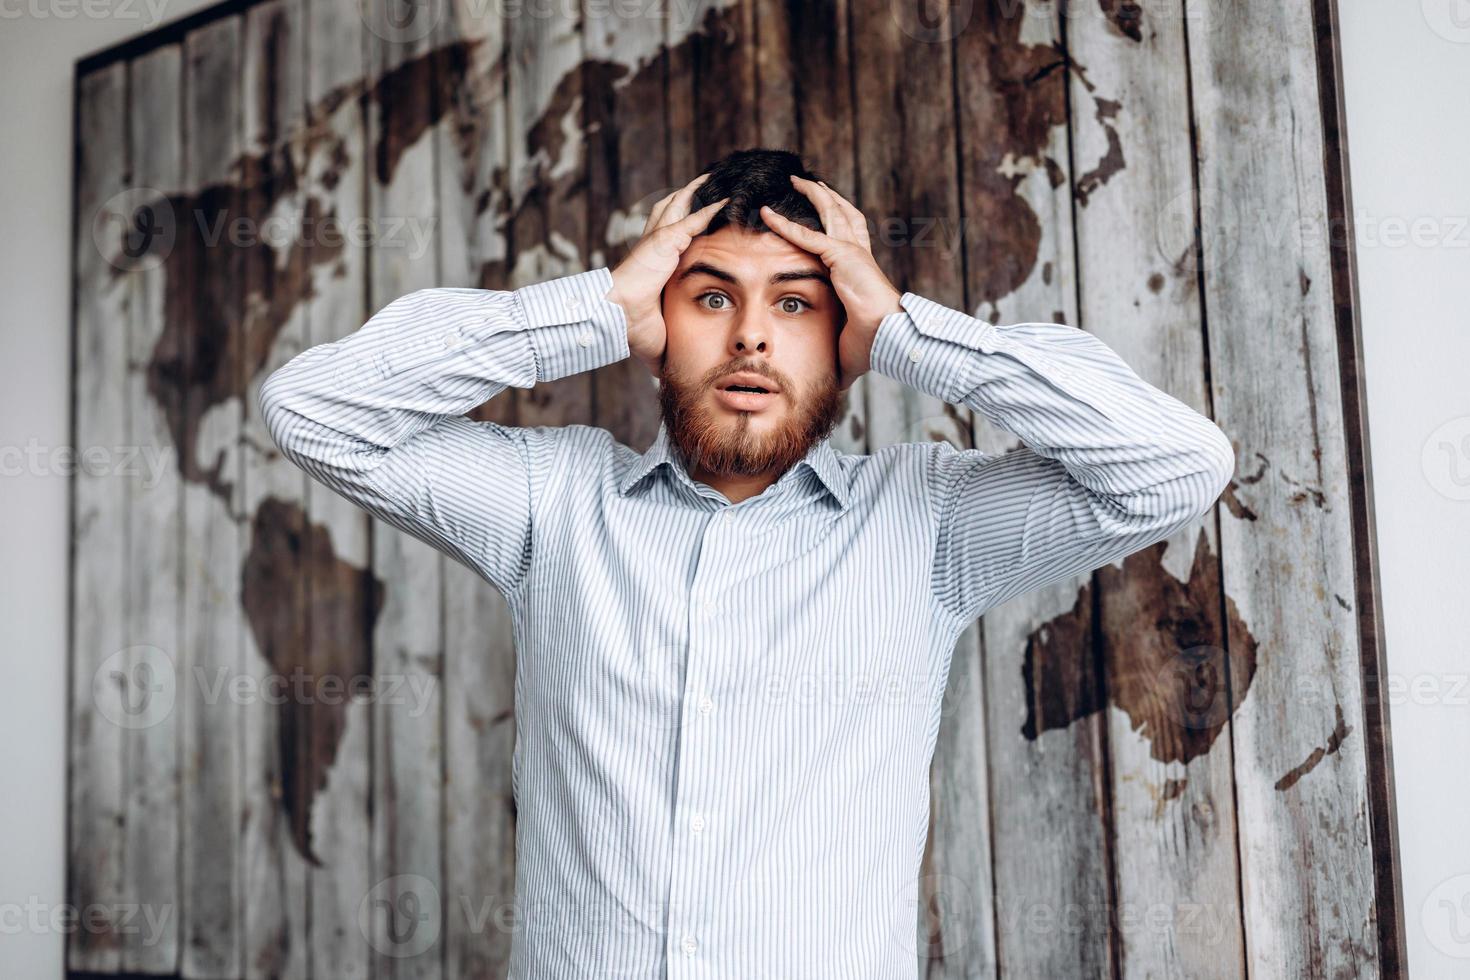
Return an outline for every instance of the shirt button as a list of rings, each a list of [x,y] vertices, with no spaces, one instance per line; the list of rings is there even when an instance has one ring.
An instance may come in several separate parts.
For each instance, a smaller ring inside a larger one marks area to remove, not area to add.
[[[692,956],[696,954],[698,950],[698,945],[693,936],[686,935],[682,938],[681,947],[684,953],[688,956]]]
[[[696,814],[691,818],[691,830],[695,833],[701,832],[705,826],[705,820],[702,815]]]
[[[582,306],[582,300],[578,297],[573,296],[566,301],[566,306],[569,311],[576,312],[580,310]]]
[[[908,356],[911,362],[918,362],[921,357],[921,353],[918,348],[914,348],[909,351]]]
[[[593,335],[589,332],[583,332],[577,336],[577,340],[578,344],[584,347],[590,346],[593,341]]]
[[[712,701],[707,695],[702,697],[698,704],[698,709],[700,713],[706,715],[710,714],[714,706]]]
[[[723,524],[729,525],[732,520],[732,516],[728,510],[723,514]]]

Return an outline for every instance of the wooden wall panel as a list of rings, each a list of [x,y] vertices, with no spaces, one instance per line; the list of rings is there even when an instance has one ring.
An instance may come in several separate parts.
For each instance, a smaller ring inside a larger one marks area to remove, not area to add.
[[[418,947],[431,939],[428,926],[412,920],[425,912],[438,930],[443,908],[443,807],[442,680],[444,659],[443,555],[429,545],[381,521],[372,522],[372,569],[384,587],[383,611],[373,633],[373,670],[377,676],[419,696],[375,699],[372,720],[372,976],[428,979],[442,975],[442,957],[422,954]],[[370,83],[367,138],[372,165],[368,190],[371,236],[367,306],[375,312],[406,293],[440,284],[437,246],[432,236],[427,249],[413,246],[410,224],[438,215],[436,140],[430,135],[439,105],[431,19],[443,13],[439,5],[402,8],[383,4],[384,18],[367,18],[365,40]]]
[[[128,934],[122,969],[143,973],[170,970],[179,955],[179,712],[170,709],[178,703],[181,589],[181,480],[169,450],[168,418],[179,411],[176,398],[150,396],[152,354],[169,327],[168,271],[159,258],[160,248],[146,247],[128,267],[129,357],[126,402],[130,446],[162,465],[132,474],[129,482],[127,585],[129,646],[133,659],[127,671],[141,682],[152,681],[147,725],[127,730],[125,845],[129,896],[166,926],[157,936],[146,930]],[[179,186],[182,166],[179,87],[183,60],[177,44],[151,51],[130,64],[127,119],[132,199],[162,226],[168,201],[157,189]]]
[[[383,600],[382,583],[371,570],[371,520],[366,513],[327,488],[308,480],[305,505],[310,545],[306,562],[310,659],[322,679],[334,678],[351,697],[329,706],[310,728],[310,760],[330,761],[329,775],[311,797],[312,850],[321,863],[307,866],[310,910],[309,963],[311,975],[356,978],[371,976],[372,949],[358,919],[364,898],[376,883],[370,855],[372,840],[372,697],[363,696],[361,679],[372,674],[371,634]],[[293,299],[304,307],[309,345],[335,341],[358,329],[370,314],[365,303],[369,253],[367,243],[345,234],[367,217],[366,187],[371,167],[366,138],[364,33],[356,5],[348,0],[305,0],[301,15],[305,22],[303,79],[306,125],[302,133],[288,133],[293,167],[304,176],[302,216],[313,232],[301,246],[308,271]]]
[[[505,600],[475,573],[446,556],[443,560],[445,640],[443,675],[445,849],[442,954],[446,977],[505,976],[509,966],[515,873],[515,809],[510,772],[515,739],[513,625]],[[441,258],[441,286],[506,288],[508,265],[506,170],[508,166],[505,23],[476,14],[480,5],[466,0],[447,4],[436,27],[439,73],[434,89],[441,101],[434,130],[438,171],[438,239]],[[513,423],[515,392],[508,389],[473,413],[478,418]]]
[[[184,294],[169,327],[182,334],[182,410],[173,427],[184,480],[184,644],[179,661],[186,677],[183,787],[181,912],[185,925],[185,960],[194,976],[235,977],[245,975],[249,950],[243,930],[249,915],[240,860],[245,750],[241,742],[245,704],[197,681],[201,676],[213,683],[242,676],[247,628],[241,603],[243,532],[237,517],[243,504],[240,456],[242,412],[238,394],[242,296],[240,251],[203,233],[242,213],[235,167],[241,153],[241,22],[233,16],[200,27],[185,37],[184,122],[186,165],[180,243],[185,251],[170,262],[171,287]]]
[[[129,716],[128,654],[115,657],[126,646],[127,498],[106,468],[78,468],[72,487],[71,659],[73,680],[70,703],[68,899],[80,906],[115,903],[128,897],[124,844],[127,774],[124,762],[127,731],[121,722]],[[127,434],[128,331],[117,326],[128,322],[130,282],[116,275],[115,262],[125,248],[120,227],[108,227],[109,210],[126,216],[127,210],[109,204],[127,189],[127,64],[116,63],[79,80],[76,120],[77,162],[73,273],[76,292],[74,311],[75,388],[73,395],[73,443],[77,447],[126,445]],[[109,930],[79,931],[68,946],[69,967],[115,973],[121,967],[121,936]],[[103,225],[102,244],[94,242],[94,220]]]
[[[1210,326],[1210,373],[1216,417],[1237,446],[1238,474],[1221,516],[1220,541],[1224,590],[1239,608],[1227,640],[1232,653],[1253,644],[1259,651],[1255,677],[1232,722],[1247,957],[1250,970],[1302,976],[1377,976],[1374,861],[1375,830],[1369,819],[1351,505],[1331,269],[1330,238],[1312,11],[1306,6],[1251,5],[1228,11],[1203,6],[1187,24],[1196,107],[1204,304]]]
[[[1037,719],[1043,705],[1092,703],[1101,682],[1091,648],[1088,577],[1081,576],[1034,591],[987,613],[980,622],[994,864],[994,926],[998,973],[1003,976],[1113,976],[1109,909],[1111,870],[1106,799],[1101,793],[1105,746],[1101,718],[1085,712],[1050,730]],[[955,40],[957,105],[963,203],[934,234],[942,241],[957,240],[963,248],[969,308],[990,321],[1049,320],[1076,325],[1076,274],[1071,213],[1072,149],[1066,124],[1068,65],[1058,7],[976,4]],[[973,419],[973,446],[1000,454],[1020,444],[1015,437],[980,417]]]
[[[312,729],[320,709],[301,700],[313,691],[319,671],[310,637],[311,599],[306,500],[309,478],[278,452],[243,456],[243,497],[251,531],[240,598],[249,615],[241,671],[264,690],[272,675],[301,677],[307,684],[278,704],[257,697],[244,704],[241,863],[244,893],[245,976],[308,976],[311,926],[308,864],[315,848],[310,817],[315,796]],[[265,238],[265,219],[272,214],[295,217],[303,199],[287,135],[303,129],[305,23],[299,2],[267,0],[242,13],[240,95],[242,148],[237,176],[239,205],[250,239],[240,250],[244,346],[251,354],[240,363],[244,421],[242,446],[273,445],[254,396],[263,378],[308,345],[307,311],[299,301],[306,268],[296,233],[280,241]],[[286,806],[272,805],[279,793]]]
[[[1229,675],[1245,682],[1233,695],[1244,697],[1250,671],[1232,672],[1221,617],[1229,602],[1220,589],[1216,520],[1212,514],[1151,548],[1098,572],[1093,581],[1104,691],[1099,708],[1106,724],[1107,778],[1114,867],[1114,944],[1122,977],[1231,975],[1244,969],[1231,751]],[[1187,72],[1183,22],[1150,9],[1121,24],[1100,15],[1067,21],[1067,51],[1078,66],[1070,81],[1072,146],[1077,169],[1075,222],[1080,324],[1115,349],[1143,378],[1208,415],[1205,345],[1194,250],[1193,189],[1188,90],[1177,83]],[[1247,651],[1237,651],[1236,665],[1245,666]]]
[[[1241,467],[1216,514],[1125,561],[1006,603],[964,631],[950,663],[931,778],[932,809],[910,945],[925,976],[1378,976],[1399,960],[1379,947],[1386,839],[1369,818],[1369,780],[1383,763],[1366,739],[1355,603],[1365,593],[1349,476],[1358,447],[1344,420],[1331,253],[1319,235],[1339,194],[1325,171],[1316,38],[1331,10],[1101,5],[725,0],[624,9],[589,3],[517,17],[465,0],[394,9],[339,0],[258,0],[194,17],[78,68],[76,248],[76,444],[137,444],[178,454],[158,483],[80,472],[74,484],[73,663],[69,896],[76,902],[142,901],[176,911],[161,941],[79,931],[68,946],[72,969],[208,977],[501,975],[508,965],[514,891],[514,652],[505,602],[468,570],[313,484],[278,457],[255,414],[258,383],[299,349],[349,334],[395,297],[427,285],[511,287],[618,261],[641,229],[647,207],[726,151],[759,143],[797,149],[868,214],[876,252],[896,284],[997,323],[1052,319],[1096,332],[1148,380],[1218,419],[1235,441]],[[641,452],[659,424],[652,378],[632,360],[526,391],[508,390],[470,415],[520,425],[599,424]],[[987,421],[871,374],[854,386],[834,442],[849,453],[933,438],[1000,453],[1018,443]],[[390,704],[360,685],[343,705],[233,701],[193,679],[226,676],[260,684],[293,671],[344,687],[369,676],[413,693]],[[95,215],[123,227],[150,194],[178,239],[156,263],[92,239]],[[195,228],[237,216],[257,235],[270,215],[302,221],[290,242],[208,242]],[[144,726],[125,721],[156,680],[178,703]],[[406,941],[394,928],[413,906],[431,923]],[[316,235],[361,219],[369,241]]]

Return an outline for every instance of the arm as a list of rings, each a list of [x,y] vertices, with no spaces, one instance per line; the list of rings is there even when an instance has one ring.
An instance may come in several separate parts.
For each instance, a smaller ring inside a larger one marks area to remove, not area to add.
[[[937,598],[956,616],[967,621],[1006,599],[1114,561],[1162,539],[1208,511],[1231,480],[1235,461],[1231,442],[1213,422],[1140,378],[1104,342],[1078,328],[1052,323],[991,324],[905,292],[900,310],[882,318],[870,351],[872,369],[947,402],[967,406],[1023,440],[1022,448],[999,456],[937,443],[931,447],[926,477],[938,540],[932,575]]]
[[[548,427],[520,428],[465,419],[464,414],[510,386],[525,388],[621,360],[630,354],[623,308],[605,299],[613,280],[604,268],[510,291],[458,288],[423,288],[392,301],[349,336],[302,351],[266,378],[257,396],[263,419],[280,452],[318,481],[383,520],[425,541],[475,570],[506,595],[516,588],[528,567],[534,502],[551,466],[558,430]]]

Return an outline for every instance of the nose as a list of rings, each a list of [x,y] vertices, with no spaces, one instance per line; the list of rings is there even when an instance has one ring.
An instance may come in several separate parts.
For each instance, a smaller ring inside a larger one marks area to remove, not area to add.
[[[740,310],[731,327],[730,346],[731,354],[770,354],[770,333],[764,310],[746,307]]]

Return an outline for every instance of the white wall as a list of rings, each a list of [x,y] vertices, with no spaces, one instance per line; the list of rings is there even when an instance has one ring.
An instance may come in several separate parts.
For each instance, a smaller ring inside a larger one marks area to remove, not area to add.
[[[0,967],[0,975],[26,980],[63,976],[63,932],[31,926],[32,916],[50,916],[64,901],[67,534],[67,477],[59,474],[16,472],[15,450],[65,446],[69,431],[69,307],[72,81],[76,59],[209,5],[201,0],[89,0],[85,9],[77,0],[0,0],[0,174],[0,372],[0,465],[0,624],[4,624],[3,677],[0,681]]]
[[[1463,98],[1470,89],[1470,0],[1411,0],[1396,4],[1341,0],[1353,192],[1359,230],[1359,266],[1390,673],[1403,680],[1392,709],[1411,975],[1419,979],[1470,973],[1470,783],[1465,766],[1470,750],[1470,643],[1461,618],[1470,608],[1470,499],[1470,448],[1470,230],[1463,225],[1470,213],[1470,117]],[[74,59],[208,6],[199,0],[58,0],[0,0],[0,132],[5,133],[0,203],[0,288],[5,316],[0,323],[0,449],[62,446],[68,433],[71,85]],[[0,786],[0,954],[7,977],[48,977],[62,974],[63,934],[24,926],[34,907],[49,912],[64,897],[66,629],[66,483],[62,475],[7,470],[0,482],[0,622],[6,623],[5,682],[0,685]],[[1454,459],[1439,447],[1453,439]]]
[[[1396,687],[1389,692],[1403,864],[1403,890],[1411,976],[1417,980],[1470,976],[1470,649],[1464,616],[1470,613],[1470,225],[1470,111],[1470,1],[1416,0],[1397,3],[1340,0],[1351,178],[1356,219],[1369,415],[1389,669]]]

